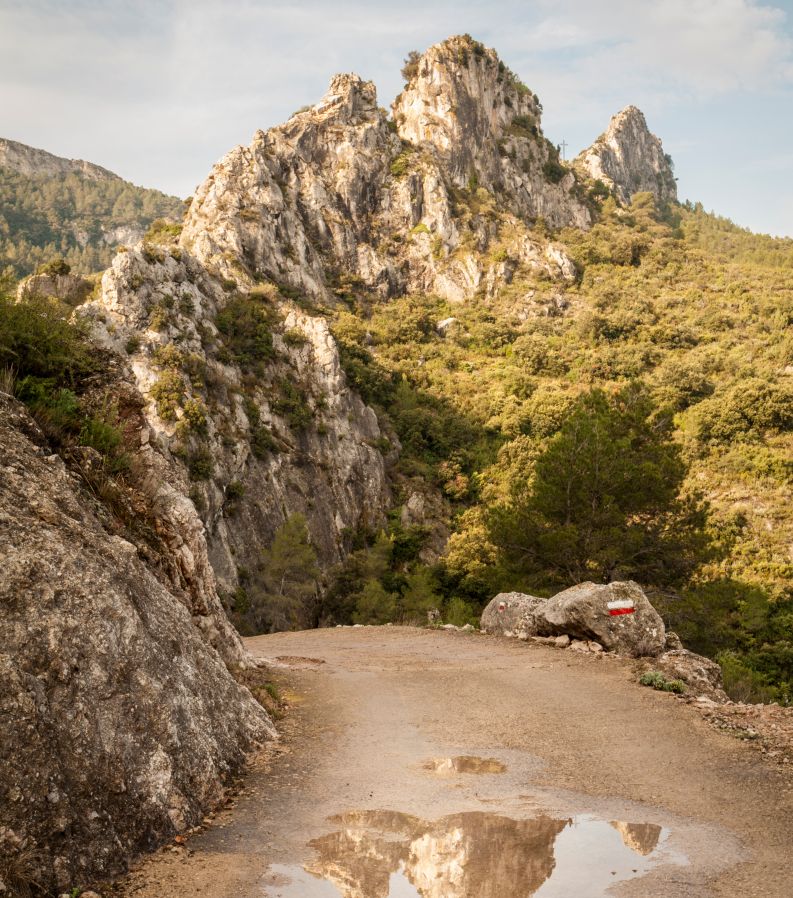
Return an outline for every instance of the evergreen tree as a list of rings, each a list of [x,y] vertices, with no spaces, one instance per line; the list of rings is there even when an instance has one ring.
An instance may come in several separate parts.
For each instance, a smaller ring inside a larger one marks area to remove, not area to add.
[[[504,564],[531,583],[563,586],[590,579],[597,581],[634,578],[649,584],[679,583],[691,570],[703,548],[704,510],[695,502],[678,496],[687,471],[678,446],[673,442],[671,417],[658,412],[643,387],[633,384],[612,395],[597,389],[579,397],[558,433],[548,442],[530,470],[515,478],[509,501],[494,508],[489,516],[490,539],[501,551]]]

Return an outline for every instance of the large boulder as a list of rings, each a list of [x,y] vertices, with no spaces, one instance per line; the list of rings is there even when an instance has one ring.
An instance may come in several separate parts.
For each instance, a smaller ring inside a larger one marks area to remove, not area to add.
[[[660,655],[664,651],[666,639],[664,623],[638,584],[630,581],[606,584],[584,583],[570,588],[548,599],[515,592],[498,594],[486,607],[481,618],[481,629],[487,633],[520,638],[562,636],[599,643],[607,650],[635,657]]]
[[[637,582],[627,581],[607,584],[583,583],[572,587],[545,601],[537,617],[537,635],[546,636],[565,635],[601,643],[606,650],[635,657],[660,655],[665,649],[665,625]]]
[[[536,635],[537,629],[535,620],[537,611],[548,600],[517,592],[499,593],[492,599],[483,612],[480,623],[481,630],[489,634],[526,639],[530,636]]]

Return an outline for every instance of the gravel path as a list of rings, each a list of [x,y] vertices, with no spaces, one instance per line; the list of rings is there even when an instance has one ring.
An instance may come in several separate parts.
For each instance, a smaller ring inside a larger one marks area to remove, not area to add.
[[[637,685],[633,663],[466,633],[386,627],[333,629],[279,634],[246,640],[251,652],[271,662],[289,704],[280,742],[259,759],[235,800],[201,832],[143,862],[120,886],[120,894],[145,898],[264,898],[529,898],[596,898],[607,895],[665,898],[718,896],[788,898],[793,894],[793,798],[790,770],[765,760],[750,743],[713,727],[694,706]]]

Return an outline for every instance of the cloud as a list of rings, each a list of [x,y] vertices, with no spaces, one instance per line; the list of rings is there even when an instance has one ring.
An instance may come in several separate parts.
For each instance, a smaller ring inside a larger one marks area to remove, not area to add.
[[[724,114],[725,98],[736,98],[731,114],[737,122],[758,97],[780,92],[788,102],[793,80],[791,24],[779,0],[495,0],[387,0],[301,0],[291,3],[260,0],[13,0],[0,0],[0,107],[3,111],[3,135],[65,154],[92,159],[134,180],[187,195],[216,158],[236,143],[248,141],[256,128],[277,124],[297,108],[320,98],[334,72],[353,70],[377,83],[381,104],[387,106],[401,87],[400,66],[406,52],[467,31],[497,50],[544,102],[546,128],[552,138],[582,147],[604,128],[610,115],[629,102],[642,107],[652,123],[661,121],[669,146],[683,146],[690,135],[674,122]]]

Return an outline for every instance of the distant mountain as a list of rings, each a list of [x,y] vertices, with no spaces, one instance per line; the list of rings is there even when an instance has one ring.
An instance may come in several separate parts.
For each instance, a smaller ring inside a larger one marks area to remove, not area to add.
[[[85,274],[108,267],[116,246],[139,241],[151,222],[158,218],[182,218],[183,202],[158,191],[135,186],[107,169],[86,161],[66,159],[14,141],[0,138],[0,270],[10,265],[18,276],[26,275],[55,256],[63,256],[75,272]]]

